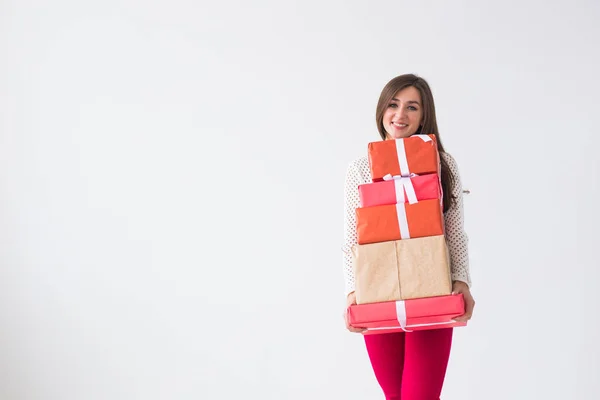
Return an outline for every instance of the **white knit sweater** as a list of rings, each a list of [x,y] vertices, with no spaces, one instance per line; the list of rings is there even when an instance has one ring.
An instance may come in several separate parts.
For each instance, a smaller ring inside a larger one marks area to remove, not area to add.
[[[454,185],[451,192],[456,198],[455,205],[444,214],[445,234],[450,256],[452,281],[462,281],[471,286],[468,251],[468,237],[464,229],[463,202],[463,192],[461,180],[456,161],[449,153],[440,153],[447,163],[454,178]],[[355,284],[352,263],[351,247],[357,243],[356,222],[355,210],[359,205],[359,198],[358,185],[372,182],[367,155],[353,161],[348,165],[345,182],[344,227],[344,242],[342,247],[345,284],[345,295],[355,290]]]

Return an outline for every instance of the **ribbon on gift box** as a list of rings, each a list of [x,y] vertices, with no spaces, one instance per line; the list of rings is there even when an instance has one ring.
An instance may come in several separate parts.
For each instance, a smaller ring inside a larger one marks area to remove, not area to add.
[[[404,144],[404,139],[395,139],[396,149],[401,176],[410,176],[410,169],[409,171],[407,156]],[[420,134],[416,135],[413,135],[409,138],[417,137],[421,139],[425,142],[432,141],[431,137],[427,135]]]
[[[410,205],[418,202],[416,194],[411,178],[418,175],[414,174],[410,174],[409,176],[395,175],[388,174],[383,177],[383,181],[388,181],[393,180],[395,188],[396,196],[396,203],[403,203],[407,201]],[[406,198],[405,195],[405,190],[406,192]]]
[[[407,331],[406,329],[407,321],[407,314],[406,310],[405,301],[400,300],[395,302],[396,308],[396,316],[402,330]]]
[[[417,174],[412,173],[407,176],[386,174],[383,178],[386,181],[393,180],[395,185],[396,197],[396,208],[397,216],[401,239],[410,239],[410,232],[406,214],[405,203],[407,200],[410,205],[418,202],[416,194],[411,178],[417,176]],[[423,135],[416,135],[419,136],[425,136],[426,139],[431,140],[430,137]],[[405,196],[405,190],[406,192],[406,199]]]
[[[400,235],[401,239],[411,239],[408,221],[406,213],[405,204],[397,203],[396,206],[397,219],[399,227]]]
[[[407,319],[406,304],[404,300],[400,300],[395,302],[396,310],[396,317],[401,329],[406,332],[413,332],[407,327],[423,327],[428,326],[447,325],[451,325],[456,323],[452,321],[432,322],[428,323],[416,324],[407,325]],[[386,326],[382,327],[367,328],[371,331],[377,330],[397,329],[397,326]]]

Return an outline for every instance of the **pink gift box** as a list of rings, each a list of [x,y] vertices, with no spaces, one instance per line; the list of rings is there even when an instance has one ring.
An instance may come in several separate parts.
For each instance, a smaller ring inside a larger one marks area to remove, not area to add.
[[[407,191],[414,192],[417,201],[436,199],[441,199],[441,184],[439,178],[439,174],[431,174],[408,177],[390,177],[383,181],[363,184],[358,186],[361,207],[368,207],[382,205],[389,205],[401,203],[407,203],[409,198]]]
[[[464,314],[465,308],[463,294],[404,300],[356,305],[352,305],[347,309],[350,324],[355,327],[368,328],[362,334],[379,334],[391,332],[408,332],[422,330],[467,326],[467,322],[456,322],[451,319]]]

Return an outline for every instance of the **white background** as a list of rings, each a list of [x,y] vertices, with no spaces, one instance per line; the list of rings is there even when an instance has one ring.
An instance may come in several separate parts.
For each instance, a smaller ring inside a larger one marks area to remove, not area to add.
[[[473,192],[464,199],[476,311],[470,326],[456,331],[443,399],[590,399],[600,397],[598,328],[598,182],[599,4],[593,1],[412,2],[312,1],[205,2],[183,1],[2,1],[0,5],[0,399],[36,400],[157,399],[382,399],[360,336],[346,331],[343,324],[342,228],[343,182],[347,163],[366,152],[367,142],[379,139],[374,122],[376,101],[384,84],[396,75],[413,71],[428,80],[434,92],[443,144],[459,163],[464,186]]]

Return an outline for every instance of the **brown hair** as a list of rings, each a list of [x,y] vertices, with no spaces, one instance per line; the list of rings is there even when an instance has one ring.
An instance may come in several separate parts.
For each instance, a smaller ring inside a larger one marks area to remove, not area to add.
[[[395,77],[385,85],[380,95],[376,110],[376,121],[378,130],[382,139],[386,141],[387,133],[383,125],[383,116],[392,99],[399,91],[411,86],[418,90],[421,96],[422,108],[422,119],[420,127],[415,134],[433,134],[437,140],[437,147],[440,154],[441,168],[441,181],[443,193],[443,211],[445,212],[453,206],[455,199],[451,191],[454,181],[454,179],[447,163],[441,153],[445,152],[444,148],[440,139],[436,117],[434,99],[430,88],[428,84],[424,79],[413,74],[406,74]]]

